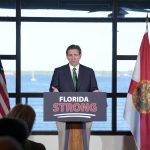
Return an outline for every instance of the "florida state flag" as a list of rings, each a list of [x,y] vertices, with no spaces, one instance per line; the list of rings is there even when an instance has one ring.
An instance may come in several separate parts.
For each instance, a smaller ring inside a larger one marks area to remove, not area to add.
[[[129,89],[127,96],[127,98],[124,115],[125,119],[129,125],[129,127],[133,135],[138,148],[141,150],[150,150],[150,47],[148,35],[148,32],[146,32],[143,37],[136,63],[133,74]]]

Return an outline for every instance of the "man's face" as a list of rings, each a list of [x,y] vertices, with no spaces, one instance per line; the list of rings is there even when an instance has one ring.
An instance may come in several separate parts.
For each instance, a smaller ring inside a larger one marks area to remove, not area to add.
[[[76,49],[70,49],[68,52],[68,54],[66,56],[69,62],[72,66],[77,66],[79,63],[81,56],[79,53],[80,52]]]

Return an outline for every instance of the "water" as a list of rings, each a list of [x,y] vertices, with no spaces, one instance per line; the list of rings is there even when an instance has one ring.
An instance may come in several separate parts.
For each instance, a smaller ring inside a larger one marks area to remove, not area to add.
[[[28,75],[22,75],[21,84],[21,91],[24,92],[45,92],[49,91],[49,87],[51,79],[50,75],[39,75],[41,74],[34,75],[34,79],[32,75],[26,74]],[[29,98],[28,100],[28,104],[32,106],[36,112],[36,120],[33,129],[35,131],[53,131],[57,130],[55,122],[47,122],[43,121],[43,98]],[[106,131],[104,130],[111,131],[112,129],[112,102],[111,98],[107,98],[107,121],[99,122],[93,122],[92,129],[94,131]],[[123,114],[125,103],[126,98],[118,98],[117,101],[117,130],[120,131],[124,131],[128,130],[127,124],[126,123],[123,118]],[[112,89],[112,81],[111,76],[97,76],[97,82],[100,90],[104,92],[108,92],[111,93]],[[131,76],[119,76],[117,79],[117,92],[127,92],[131,78]],[[7,83],[7,87],[9,92],[15,92],[15,76],[13,75],[7,75],[6,77]],[[12,98],[10,100],[11,106],[12,108],[15,104],[15,100],[16,99]],[[27,102],[26,101],[23,97],[22,102],[23,103]]]

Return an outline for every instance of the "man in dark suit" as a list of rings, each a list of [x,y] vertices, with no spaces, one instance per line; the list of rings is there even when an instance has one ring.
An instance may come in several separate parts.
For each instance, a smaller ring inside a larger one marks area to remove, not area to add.
[[[50,87],[50,91],[53,92],[99,92],[95,76],[93,69],[90,68],[80,64],[79,62],[81,58],[81,48],[77,45],[71,45],[67,48],[66,52],[66,56],[68,60],[69,63],[65,65],[55,69],[52,79]],[[57,122],[57,125],[59,137],[59,150],[64,150],[65,134],[65,132],[66,124],[64,123]],[[86,123],[87,141],[89,144],[89,140],[91,125],[91,123]],[[75,71],[76,77],[75,86],[74,83],[73,77],[74,72]]]

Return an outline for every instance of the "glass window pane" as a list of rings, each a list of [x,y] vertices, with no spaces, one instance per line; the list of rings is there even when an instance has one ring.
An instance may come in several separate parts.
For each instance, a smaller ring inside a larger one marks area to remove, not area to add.
[[[92,127],[92,129],[90,130],[95,131],[111,131],[112,129],[112,99],[108,98],[107,101],[107,120],[105,121],[97,121],[93,122]]]
[[[142,0],[138,1],[124,0],[126,1],[119,0],[118,6],[119,8],[118,10],[120,14],[124,14],[125,19],[126,18],[131,18],[129,17],[135,18],[146,17],[148,12],[150,12],[149,6],[148,2],[149,4],[149,0],[143,1]]]
[[[132,9],[124,8],[124,12],[125,11],[129,14],[127,14],[124,16],[129,18],[132,17],[136,18],[145,17],[145,19],[147,15],[146,10],[147,9],[143,9],[143,13],[142,11],[141,13],[142,9],[138,11],[137,10],[136,11],[134,7],[132,12]],[[150,14],[149,12],[148,14]],[[149,11],[149,10],[148,9],[148,11]]]
[[[111,71],[109,72],[105,71],[107,72],[104,71],[100,73],[102,74],[100,75],[96,73],[96,78],[98,86],[100,90],[100,91],[107,92],[111,92],[111,88],[112,78],[111,73],[112,75]]]
[[[16,99],[14,98],[9,98],[10,102],[10,108],[12,109],[16,104]]]
[[[9,17],[15,17],[16,15],[16,8],[15,10],[16,6],[15,1],[10,1],[12,2],[6,2],[6,4],[3,3],[5,2],[1,2],[0,9],[0,16],[6,17],[4,16]],[[12,7],[11,9],[7,9],[11,7]]]
[[[21,14],[22,16],[37,17],[101,17],[105,18],[103,17],[108,17],[108,15],[112,12],[110,11],[95,11],[91,12],[87,11],[71,10],[53,9],[23,9],[21,10]]]
[[[117,39],[117,54],[120,55],[138,55],[138,54],[142,40],[144,34],[146,30],[146,23],[118,23],[118,27],[117,31],[118,29],[117,36],[118,36]]]
[[[136,61],[134,60],[131,61],[127,60],[120,60],[122,61],[117,61],[117,69],[118,67],[117,76],[117,92],[123,92],[127,93],[129,88],[130,82],[132,78],[132,74],[135,66]]]
[[[1,44],[0,49],[0,53],[3,54],[7,54],[11,55],[12,54],[16,54],[16,27],[14,22],[0,22],[0,36],[1,34],[0,38]]]
[[[16,63],[16,61],[12,60],[2,60],[2,63],[5,75],[7,86],[8,93],[13,92],[17,91],[16,90],[15,86],[16,86],[15,82],[16,84],[16,76],[15,72],[16,68],[15,70],[16,65],[15,67]]]
[[[129,128],[126,121],[125,121],[123,116],[124,114],[124,110],[125,106],[126,98],[118,98],[117,101],[117,130],[120,131],[128,131],[129,129]]]
[[[105,81],[100,81],[99,88],[103,91],[111,91],[111,82],[108,83],[107,86],[101,82],[107,82],[107,76],[109,80],[112,80],[108,77],[108,71],[111,75],[112,52],[111,49],[112,48],[111,23],[22,23],[22,30],[21,32],[22,36],[21,40],[22,51],[21,55],[22,59],[21,65],[22,71],[22,91],[27,92],[40,91],[38,92],[48,91],[51,78],[54,68],[61,66],[64,64],[68,63],[66,57],[66,48],[71,44],[77,44],[81,46],[82,52],[81,64],[88,66],[94,69],[96,76],[103,77]],[[37,77],[38,81],[31,78],[36,78],[37,71],[41,75],[46,75]],[[27,86],[31,88],[26,88],[26,84],[30,85],[34,85],[37,87]],[[24,76],[24,71],[28,72],[28,76]],[[24,81],[23,77],[29,79]],[[35,81],[33,84],[33,80]]]
[[[22,71],[21,79],[22,81],[22,85],[21,83],[22,88],[22,92],[44,92],[49,91],[49,88],[52,75],[51,72],[45,71]]]
[[[16,10],[14,9],[6,9],[0,8],[0,16],[5,16],[9,17],[7,16],[11,17],[15,17],[16,15]]]

